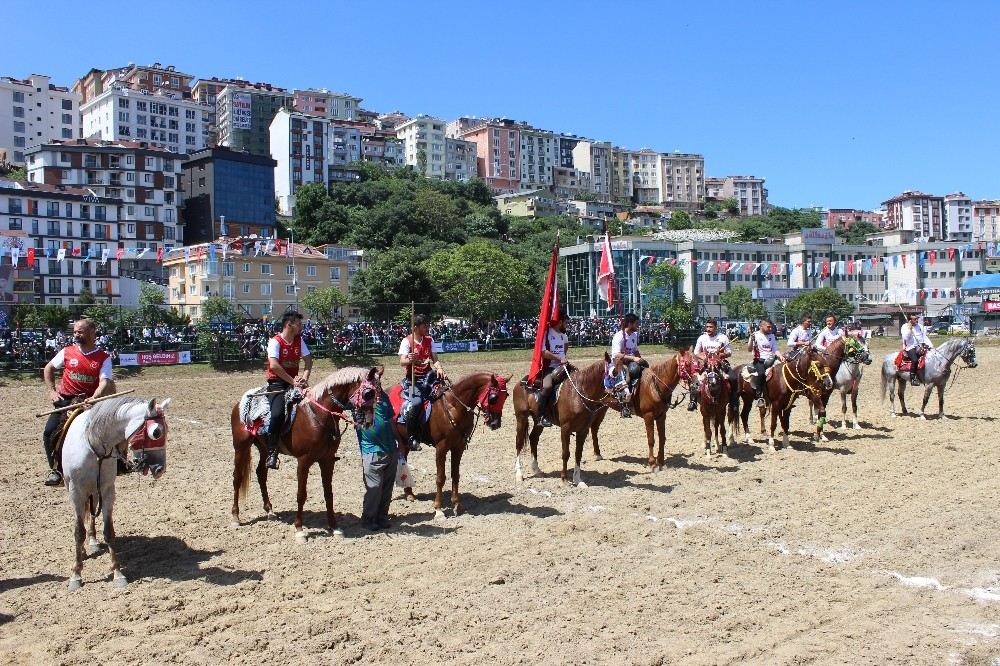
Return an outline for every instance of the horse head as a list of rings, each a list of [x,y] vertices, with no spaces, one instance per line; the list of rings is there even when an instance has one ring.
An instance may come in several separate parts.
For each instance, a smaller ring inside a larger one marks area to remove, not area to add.
[[[500,429],[503,407],[508,395],[507,384],[511,377],[498,376],[494,373],[490,375],[489,381],[478,395],[477,404],[484,417],[485,424],[492,430]]]
[[[356,419],[364,429],[371,428],[374,422],[374,408],[382,393],[381,378],[384,371],[384,366],[373,366],[368,372],[365,378],[358,382],[348,399],[349,404]]]
[[[872,361],[871,353],[865,344],[855,337],[847,337],[845,345],[845,358],[857,363],[861,363],[866,365],[870,365]]]
[[[716,353],[709,353],[706,357],[704,368],[704,390],[705,396],[711,404],[715,404],[720,394],[724,379],[721,367],[721,361]]]
[[[166,456],[165,448],[168,429],[165,416],[165,412],[171,401],[169,397],[158,406],[154,398],[145,403],[138,403],[129,410],[126,428],[128,447],[132,454],[132,463],[144,474],[151,473],[154,479],[158,479],[165,472]]]
[[[968,367],[973,368],[977,367],[978,363],[976,358],[975,339],[971,337],[969,337],[965,348],[960,355],[962,359]]]

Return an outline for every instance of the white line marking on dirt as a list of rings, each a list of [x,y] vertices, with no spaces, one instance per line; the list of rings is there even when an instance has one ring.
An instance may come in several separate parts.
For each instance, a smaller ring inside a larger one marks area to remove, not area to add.
[[[903,586],[926,589],[932,589],[938,591],[942,591],[950,589],[941,583],[937,579],[929,577],[914,576],[908,577],[893,571],[884,571],[885,574],[896,578]]]
[[[995,624],[981,625],[968,623],[958,628],[950,630],[955,633],[962,633],[982,636],[988,638],[995,638],[1000,636],[1000,625]]]
[[[604,511],[607,507],[600,505],[594,505],[589,507],[589,510],[593,512],[600,512]]]
[[[1000,601],[1000,593],[994,588],[980,588],[978,587],[969,589],[965,588],[958,588],[956,591],[981,601]]]
[[[478,482],[486,483],[490,481],[489,477],[481,475],[477,476],[474,476],[473,479],[474,480]]]
[[[822,560],[830,563],[841,564],[860,559],[864,556],[847,548],[833,549],[825,549],[809,545],[806,545],[799,548],[798,553],[805,556],[816,557]]]
[[[698,518],[690,519],[681,519],[669,517],[665,519],[670,522],[678,529],[685,529],[689,527],[707,522],[707,520]]]

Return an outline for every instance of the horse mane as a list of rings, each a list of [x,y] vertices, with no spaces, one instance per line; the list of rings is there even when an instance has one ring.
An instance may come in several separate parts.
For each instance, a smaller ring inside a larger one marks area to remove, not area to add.
[[[313,387],[312,392],[318,395],[322,395],[334,388],[341,386],[348,385],[364,381],[367,378],[370,368],[355,366],[348,366],[334,371],[329,375]]]
[[[470,385],[480,386],[489,380],[489,378],[497,373],[487,371],[477,371],[463,377],[452,384],[452,390],[456,390],[460,388],[464,389],[467,384]]]
[[[594,381],[600,384],[603,382],[603,378],[605,362],[602,358],[581,369],[578,369],[576,373],[577,377],[576,381],[581,385],[588,385],[589,382]]]
[[[88,420],[86,424],[85,433],[87,440],[91,442],[117,442],[124,439],[123,433],[118,430],[121,426],[122,414],[138,404],[147,405],[147,400],[138,397],[128,396],[122,396],[96,403],[89,411]]]

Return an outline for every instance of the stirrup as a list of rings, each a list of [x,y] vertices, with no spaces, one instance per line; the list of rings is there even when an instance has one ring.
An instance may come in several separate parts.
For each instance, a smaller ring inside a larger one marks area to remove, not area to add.
[[[410,437],[408,444],[408,450],[412,452],[413,451],[419,451],[423,448],[418,438],[416,437]]]
[[[544,428],[550,427],[554,424],[550,421],[548,417],[543,415],[537,421],[537,426]]]
[[[269,450],[265,464],[267,468],[276,470],[279,469],[279,457],[277,448],[273,449],[274,450]]]

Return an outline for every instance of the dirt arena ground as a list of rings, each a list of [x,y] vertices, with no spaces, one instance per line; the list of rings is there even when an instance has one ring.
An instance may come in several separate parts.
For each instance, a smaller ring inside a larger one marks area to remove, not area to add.
[[[6,381],[0,387],[4,431],[0,451],[0,664],[247,663],[669,664],[678,663],[996,664],[1000,650],[1000,499],[996,423],[1000,347],[979,347],[980,368],[964,371],[946,395],[946,419],[891,418],[878,397],[878,356],[862,382],[861,430],[835,431],[826,445],[807,447],[804,407],[793,412],[793,449],[735,448],[730,458],[704,458],[699,419],[682,410],[668,414],[668,466],[660,473],[647,472],[643,421],[609,416],[602,429],[603,462],[584,453],[584,489],[560,485],[557,431],[544,433],[539,456],[544,475],[516,486],[513,476],[514,424],[510,401],[500,431],[479,429],[463,462],[462,487],[466,514],[435,521],[432,508],[433,459],[427,450],[411,455],[419,501],[393,503],[394,529],[363,535],[358,524],[362,483],[355,435],[345,435],[335,478],[335,499],[345,538],[325,536],[318,468],[310,478],[307,522],[312,538],[302,546],[293,537],[294,468],[286,457],[270,485],[278,520],[265,520],[255,485],[250,490],[242,528],[230,528],[232,453],[227,411],[242,391],[260,383],[259,373],[212,373],[204,368],[153,369],[118,382],[146,397],[171,397],[168,473],[155,484],[147,477],[119,478],[116,517],[127,590],[114,591],[107,576],[107,555],[86,561],[83,590],[71,596],[65,588],[73,557],[67,492],[42,486],[41,420],[32,415],[46,406],[42,384]],[[525,355],[445,357],[452,375],[489,368],[520,375],[528,368]],[[401,373],[390,366],[386,385]],[[662,347],[645,353],[661,359]]]

